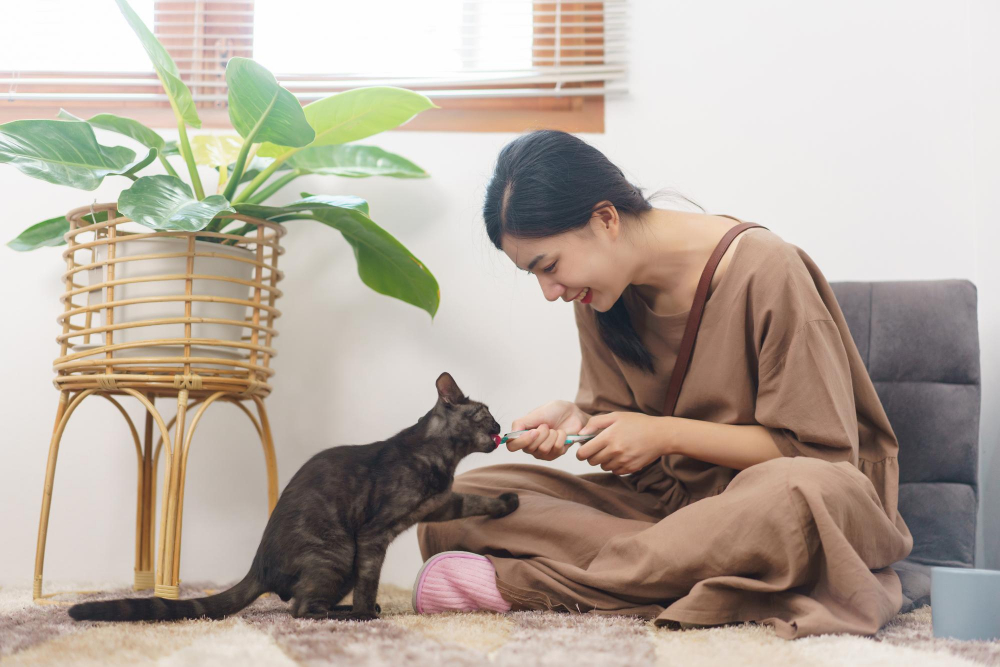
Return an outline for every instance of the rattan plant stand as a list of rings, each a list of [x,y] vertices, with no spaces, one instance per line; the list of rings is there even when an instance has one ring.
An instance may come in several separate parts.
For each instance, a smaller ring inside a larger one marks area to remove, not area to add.
[[[41,603],[54,594],[42,595],[43,571],[47,530],[59,447],[69,421],[81,403],[92,396],[108,400],[118,409],[130,429],[138,464],[134,589],[153,589],[156,596],[175,599],[178,593],[184,490],[188,454],[197,425],[208,408],[216,402],[230,402],[249,418],[261,439],[267,474],[268,511],[272,511],[279,495],[273,439],[263,399],[271,392],[274,321],[280,314],[273,304],[281,294],[275,285],[283,277],[277,268],[283,226],[234,213],[230,217],[242,223],[241,234],[210,232],[154,232],[134,224],[110,203],[84,207],[68,212],[65,285],[59,355],[54,364],[59,399],[46,468],[34,572],[33,598]],[[160,451],[165,453],[162,506],[159,521],[160,543],[156,551],[156,479]],[[146,410],[142,438],[120,399],[134,397]],[[176,416],[165,422],[156,404],[176,403]]]

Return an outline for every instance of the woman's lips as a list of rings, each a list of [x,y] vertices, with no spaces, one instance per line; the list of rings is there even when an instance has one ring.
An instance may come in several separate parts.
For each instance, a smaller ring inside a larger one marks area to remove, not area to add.
[[[585,287],[576,294],[573,298],[568,301],[572,302],[579,301],[582,303],[589,303],[592,298],[592,291],[590,287]]]
[[[592,300],[593,294],[593,290],[588,288],[588,292],[587,295],[580,301],[585,304],[589,304]]]

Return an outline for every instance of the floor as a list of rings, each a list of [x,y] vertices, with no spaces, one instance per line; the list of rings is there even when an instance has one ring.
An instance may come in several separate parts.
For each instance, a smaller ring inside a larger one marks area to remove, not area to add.
[[[932,638],[929,606],[898,617],[874,638],[832,635],[789,641],[778,639],[770,628],[749,624],[705,629],[669,630],[635,618],[523,611],[504,615],[485,613],[451,613],[425,617],[412,614],[409,590],[386,585],[378,595],[384,617],[373,622],[314,621],[293,619],[277,596],[266,595],[237,615],[221,621],[187,621],[172,623],[106,624],[73,622],[66,613],[66,601],[84,599],[80,596],[58,596],[45,605],[34,604],[28,587],[0,589],[0,661],[4,666],[53,664],[80,665],[330,665],[406,667],[413,665],[481,666],[487,664],[516,667],[539,665],[618,665],[632,667],[639,665],[807,665],[811,666],[906,665],[912,667],[947,665],[1000,665],[1000,642],[968,642]],[[182,598],[216,592],[211,584],[182,584]],[[87,598],[94,599],[139,595],[124,587]]]

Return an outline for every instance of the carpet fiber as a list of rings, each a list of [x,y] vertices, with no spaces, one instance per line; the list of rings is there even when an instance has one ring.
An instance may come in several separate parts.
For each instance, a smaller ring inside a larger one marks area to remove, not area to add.
[[[634,618],[542,612],[447,614],[421,617],[410,612],[410,591],[388,585],[380,590],[381,619],[368,622],[294,620],[277,596],[264,596],[238,615],[221,621],[186,621],[170,623],[76,623],[68,617],[65,604],[32,604],[29,588],[0,589],[0,661],[4,666],[64,664],[85,665],[333,665],[405,667],[413,665],[481,666],[485,663],[516,667],[539,665],[665,665],[808,665],[812,667],[905,664],[911,667],[946,665],[1000,665],[1000,642],[968,642],[933,638],[929,606],[898,617],[874,638],[832,635],[789,641],[778,639],[769,627],[749,624],[703,629],[671,630]],[[121,589],[95,595],[56,596],[55,601],[147,595]],[[216,592],[212,585],[181,585],[182,598]]]

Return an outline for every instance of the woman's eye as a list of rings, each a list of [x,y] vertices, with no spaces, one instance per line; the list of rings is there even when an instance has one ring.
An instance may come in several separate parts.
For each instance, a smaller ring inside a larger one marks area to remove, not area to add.
[[[547,273],[551,273],[554,269],[557,263],[558,262],[555,262],[542,270]]]

